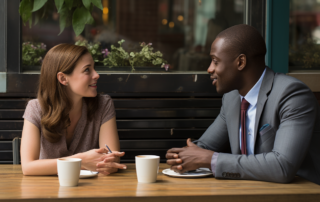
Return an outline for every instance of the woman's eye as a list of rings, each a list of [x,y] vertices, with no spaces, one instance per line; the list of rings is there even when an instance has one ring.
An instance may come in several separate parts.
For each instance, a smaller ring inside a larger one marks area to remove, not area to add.
[[[83,71],[85,72],[89,72],[89,68],[87,68]]]

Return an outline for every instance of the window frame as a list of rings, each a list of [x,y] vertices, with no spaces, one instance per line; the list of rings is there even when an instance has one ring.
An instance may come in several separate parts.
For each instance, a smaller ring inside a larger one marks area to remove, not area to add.
[[[216,91],[214,86],[211,85],[211,81],[208,74],[204,71],[203,73],[195,72],[171,73],[163,73],[159,72],[149,73],[100,73],[100,78],[98,82],[98,91],[109,94],[116,97],[190,97],[222,97]],[[20,0],[4,0],[3,3],[7,8],[6,15],[0,17],[5,19],[7,25],[6,29],[6,41],[0,40],[0,45],[6,52],[6,81],[7,85],[5,93],[0,93],[0,97],[36,97],[37,85],[40,72],[33,72],[25,73],[21,71],[21,32],[22,24],[19,12],[19,8]],[[245,0],[246,23],[256,27],[263,36],[265,35],[266,0]]]

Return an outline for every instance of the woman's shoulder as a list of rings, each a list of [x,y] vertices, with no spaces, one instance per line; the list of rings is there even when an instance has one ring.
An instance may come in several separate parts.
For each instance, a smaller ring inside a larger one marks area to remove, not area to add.
[[[30,108],[34,110],[41,110],[41,107],[38,99],[33,99],[29,100],[26,108]]]
[[[97,111],[101,116],[104,124],[104,122],[105,122],[114,116],[115,116],[115,108],[112,99],[109,95],[103,94],[105,95],[100,95],[99,100],[99,107]]]
[[[112,102],[112,98],[108,95],[106,94],[102,94],[104,95],[100,95],[99,98],[99,103],[100,107],[105,107],[103,106],[107,105]]]

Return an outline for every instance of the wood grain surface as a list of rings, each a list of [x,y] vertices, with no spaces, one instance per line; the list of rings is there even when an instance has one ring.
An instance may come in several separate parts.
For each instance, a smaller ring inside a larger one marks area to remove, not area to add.
[[[267,182],[240,180],[218,180],[213,177],[199,178],[175,178],[163,175],[161,171],[169,166],[161,163],[156,183],[146,184],[142,184],[137,182],[134,164],[128,164],[128,169],[108,176],[99,176],[94,178],[80,179],[78,187],[59,187],[58,176],[23,176],[21,169],[21,165],[0,165],[0,201],[69,201],[67,202],[75,201],[79,202],[88,201],[115,201],[119,202],[130,201],[151,201],[155,202],[186,201],[267,201],[320,201],[320,186],[298,177],[290,184],[282,184]]]

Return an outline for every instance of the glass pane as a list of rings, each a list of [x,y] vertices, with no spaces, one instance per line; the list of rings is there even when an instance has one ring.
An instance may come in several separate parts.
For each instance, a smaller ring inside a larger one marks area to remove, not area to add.
[[[75,43],[80,40],[88,42],[87,46],[95,49],[92,53],[96,61],[96,69],[100,71],[117,72],[174,72],[206,71],[211,61],[209,54],[211,44],[219,32],[231,26],[243,23],[245,4],[245,0],[102,0],[103,11],[95,6],[91,13],[94,20],[93,25],[87,24],[79,36],[75,35],[71,22],[71,16],[67,21],[68,25],[60,35],[59,20],[62,16],[62,12],[58,13],[54,0],[49,0],[43,8],[33,13],[33,23],[39,15],[39,23],[30,27],[28,22],[22,27],[23,53],[23,70],[39,70],[42,58],[47,50],[60,43]],[[118,61],[117,66],[110,65],[114,58],[109,55],[117,56],[112,47],[118,48],[120,40],[124,40],[122,47],[128,53],[127,57]],[[141,42],[143,46],[153,47],[152,53],[159,51],[163,54],[148,55],[140,53],[142,47]],[[134,61],[135,71],[133,71],[129,64]],[[72,13],[78,7],[72,7],[68,12]],[[167,63],[168,71],[160,66]],[[85,8],[82,1],[78,1],[81,5],[76,6]],[[154,57],[150,60],[149,55]],[[138,59],[133,60],[134,56]]]
[[[290,0],[290,18],[289,25],[290,23],[289,50],[289,70],[320,70],[320,0],[307,0],[303,1],[299,0]]]

